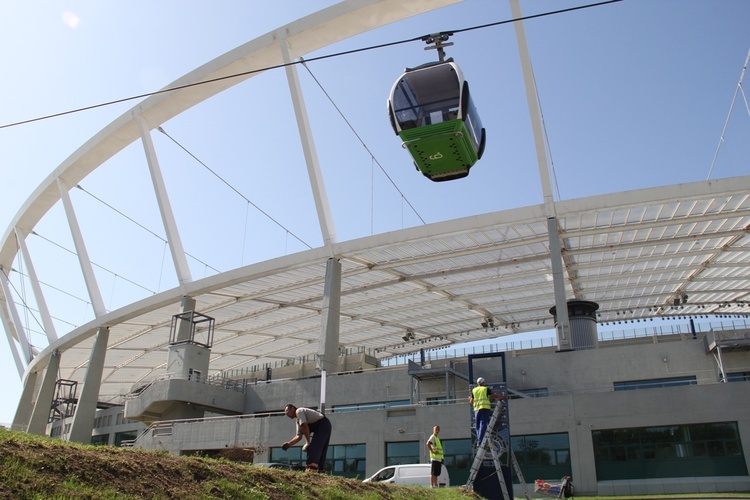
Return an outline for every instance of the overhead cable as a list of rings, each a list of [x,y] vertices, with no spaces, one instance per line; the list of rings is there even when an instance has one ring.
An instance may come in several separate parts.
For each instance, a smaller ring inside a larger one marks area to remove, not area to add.
[[[316,77],[305,63],[305,60],[300,59],[303,66],[318,85],[323,93],[329,100],[339,114],[371,157],[373,162],[377,165],[386,177],[423,224],[426,224],[426,222],[407,198],[384,168],[352,125]]]
[[[162,127],[158,127],[158,130],[167,137],[175,144],[190,156],[222,182],[257,210],[304,245],[309,249],[313,247],[307,243],[279,222],[253,202],[212,169],[205,163],[197,157],[184,146],[166,132]]]
[[[203,81],[190,83],[132,96],[74,109],[2,125],[0,125],[0,129],[8,128],[67,115],[90,110],[139,99],[198,86],[250,75],[301,63],[301,61],[290,62],[223,76]],[[517,19],[511,19],[460,29],[441,32],[454,34],[503,25],[519,21],[523,21],[595,7],[618,2],[623,0],[607,0],[602,2],[525,16]],[[425,35],[417,37],[359,48],[311,58],[305,61],[311,62],[394,46],[423,40]]]

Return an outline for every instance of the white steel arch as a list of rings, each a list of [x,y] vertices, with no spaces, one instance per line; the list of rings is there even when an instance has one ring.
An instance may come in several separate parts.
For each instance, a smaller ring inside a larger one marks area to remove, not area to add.
[[[0,269],[9,270],[20,246],[16,238],[19,230],[28,235],[42,218],[62,197],[58,184],[74,186],[109,159],[140,137],[139,121],[145,121],[152,129],[209,98],[260,73],[263,68],[274,67],[286,63],[280,45],[283,41],[298,57],[358,34],[399,20],[461,1],[457,0],[349,0],[327,8],[261,36],[197,68],[166,87],[179,90],[157,93],[138,104],[111,123],[79,148],[46,178],[23,205],[6,230],[0,243]],[[11,336],[20,339],[10,319],[6,294],[0,292],[0,306],[4,323]]]
[[[184,293],[196,298],[197,310],[216,318],[217,328],[211,363],[212,373],[226,373],[314,354],[319,333],[326,259],[332,254],[342,262],[341,346],[369,348],[376,358],[550,327],[549,307],[554,304],[545,205],[538,205],[448,221],[345,242],[325,242],[330,245],[255,264],[194,281],[104,314],[53,341],[28,364],[26,377],[35,381],[55,353],[62,353],[60,372],[63,378],[82,381],[99,327],[109,327],[109,347],[103,369],[100,397],[116,400],[138,383],[164,370],[169,323]],[[596,301],[601,305],[600,321],[643,320],[671,315],[716,313],[730,306],[734,314],[750,313],[750,278],[746,262],[750,261],[750,176],[556,202],[563,251],[567,297]],[[184,86],[283,63],[279,43],[286,39],[297,57],[360,32],[451,3],[455,0],[352,0],[335,6],[264,35],[196,69],[169,87]],[[137,120],[140,115],[152,128],[253,75],[247,75],[151,96],[103,129],[51,173],[19,211],[0,243],[0,266],[8,270],[18,251],[16,234],[27,234],[59,200],[58,178],[71,187],[139,137]],[[7,333],[10,328],[7,293],[3,293],[0,312]],[[669,309],[683,295],[691,297],[676,310]],[[481,324],[488,318],[494,319],[492,330]],[[407,330],[415,336],[404,340]]]

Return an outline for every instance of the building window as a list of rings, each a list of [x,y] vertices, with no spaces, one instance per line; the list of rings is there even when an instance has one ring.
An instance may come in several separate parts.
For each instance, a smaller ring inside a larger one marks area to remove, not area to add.
[[[135,441],[137,438],[137,432],[120,432],[115,434],[115,446],[121,446],[123,441]]]
[[[696,385],[697,381],[695,376],[687,376],[683,377],[676,377],[655,379],[631,381],[614,382],[614,391],[648,389],[692,385]]]
[[[511,446],[527,483],[539,478],[544,479],[554,479],[572,475],[569,437],[567,433],[552,434],[522,435],[511,437]]]
[[[405,406],[411,404],[410,400],[401,400],[397,401],[379,402],[373,402],[356,404],[338,405],[332,407],[332,413],[354,412],[358,411],[379,410],[400,406]]]
[[[428,397],[426,401],[427,406],[428,405],[437,405],[450,404],[452,401],[447,398],[448,397],[443,396],[441,397]]]
[[[733,382],[750,381],[750,372],[737,372],[733,373],[726,373],[726,382]]]
[[[386,466],[406,464],[415,464],[420,463],[420,443],[417,441],[410,441],[408,442],[394,442],[386,443]]]
[[[92,436],[91,440],[91,444],[100,446],[103,445],[107,445],[109,442],[109,434],[101,434],[103,435],[98,435]]]
[[[350,478],[364,478],[366,467],[366,444],[352,444],[350,445],[330,445],[327,454],[325,468],[327,473],[338,476]],[[279,463],[288,464],[294,466],[305,467],[307,456],[302,450],[302,446],[294,446],[285,451],[281,448],[271,448],[270,461],[274,463]]]
[[[473,458],[472,439],[453,439],[449,440],[442,440],[444,455],[444,464],[449,473],[451,485],[467,484],[468,479]]]
[[[285,451],[281,448],[271,448],[270,461],[274,463],[280,463],[303,467],[303,469],[306,465],[306,453],[304,458],[301,446],[294,446]]]
[[[548,388],[534,388],[528,389],[515,390],[516,394],[510,394],[511,399],[517,399],[525,397],[537,398],[540,397],[548,397]]]
[[[737,424],[733,422],[715,423],[604,430],[592,432],[597,476],[597,480],[643,479],[650,478],[748,475]]]
[[[328,456],[329,467],[333,475],[355,479],[364,479],[366,467],[366,444],[353,444],[351,445],[335,445],[329,447]]]

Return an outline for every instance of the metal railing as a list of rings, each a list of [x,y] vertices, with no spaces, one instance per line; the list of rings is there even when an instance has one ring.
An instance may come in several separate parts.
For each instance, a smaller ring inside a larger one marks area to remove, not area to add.
[[[750,328],[750,321],[746,318],[736,318],[723,321],[693,322],[694,332],[688,323],[656,326],[598,332],[599,342],[617,341],[671,336],[676,335],[702,337],[709,332],[745,330]],[[482,354],[557,347],[557,339],[555,335],[541,338],[480,345],[471,347],[457,348],[444,347],[424,350],[425,361],[459,358],[475,354]],[[413,362],[420,362],[423,354],[419,351],[381,359],[380,366],[397,366]]]

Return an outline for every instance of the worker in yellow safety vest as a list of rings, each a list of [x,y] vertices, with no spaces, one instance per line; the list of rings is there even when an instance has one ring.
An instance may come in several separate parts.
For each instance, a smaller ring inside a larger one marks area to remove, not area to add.
[[[491,389],[485,385],[485,380],[482,376],[477,379],[477,386],[472,389],[469,399],[475,413],[475,422],[477,437],[477,447],[481,444],[488,427],[491,414],[491,398],[498,400],[507,399],[507,396],[502,396],[492,393]]]
[[[441,428],[437,425],[433,429],[433,433],[428,440],[426,444],[430,454],[431,466],[430,487],[435,488],[439,487],[438,479],[441,473],[444,457],[443,449],[441,441],[438,437]]]

